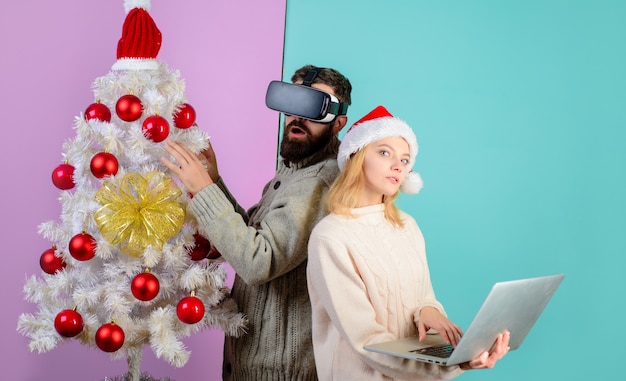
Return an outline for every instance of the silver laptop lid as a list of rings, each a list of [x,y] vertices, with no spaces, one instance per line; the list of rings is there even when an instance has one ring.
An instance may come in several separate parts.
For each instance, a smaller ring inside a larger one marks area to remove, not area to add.
[[[473,359],[493,344],[498,334],[506,330],[511,332],[510,345],[511,350],[517,349],[522,343],[550,299],[564,278],[564,273],[546,276],[501,282],[495,284],[464,334],[462,339],[447,362],[449,365],[461,363]]]

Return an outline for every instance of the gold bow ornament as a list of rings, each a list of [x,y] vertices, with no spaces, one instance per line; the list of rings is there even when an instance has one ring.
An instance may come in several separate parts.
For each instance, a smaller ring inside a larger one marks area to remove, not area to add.
[[[176,183],[162,172],[154,171],[143,175],[133,172],[124,175],[121,179],[111,178],[104,181],[102,187],[97,191],[95,198],[102,206],[95,212],[94,217],[98,228],[106,240],[113,245],[118,245],[121,252],[134,257],[140,257],[148,246],[161,250],[165,242],[180,232],[185,219],[185,206],[178,201],[183,192]]]

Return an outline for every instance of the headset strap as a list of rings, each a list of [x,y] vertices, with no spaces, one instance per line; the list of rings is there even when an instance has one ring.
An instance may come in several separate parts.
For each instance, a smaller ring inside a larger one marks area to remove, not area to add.
[[[343,102],[336,103],[331,103],[329,112],[335,115],[347,115],[348,104]],[[308,71],[304,77],[302,85],[310,87],[320,71],[325,69],[323,68],[313,68]]]
[[[317,76],[319,72],[320,71],[324,69],[325,68],[313,68],[308,71],[305,76],[302,84],[305,86],[311,87],[313,81]]]

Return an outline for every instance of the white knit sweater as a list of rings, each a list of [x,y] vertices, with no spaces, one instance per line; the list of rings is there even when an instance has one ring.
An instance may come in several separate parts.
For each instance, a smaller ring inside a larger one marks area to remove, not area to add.
[[[445,313],[441,304],[436,300],[430,279],[423,236],[414,219],[406,214],[401,214],[406,224],[403,228],[396,228],[384,218],[383,205],[379,204],[351,210],[355,218],[331,214],[323,219],[313,230],[309,243],[309,260],[307,270],[308,288],[312,306],[313,339],[316,364],[319,380],[438,380],[451,378],[461,373],[458,366],[446,367],[365,351],[363,345],[416,335],[416,320],[420,309],[425,306],[432,306]]]

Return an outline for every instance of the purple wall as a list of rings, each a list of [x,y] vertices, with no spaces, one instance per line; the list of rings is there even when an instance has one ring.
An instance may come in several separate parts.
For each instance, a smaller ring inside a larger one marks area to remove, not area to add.
[[[28,340],[16,331],[18,315],[35,311],[35,306],[23,300],[22,287],[27,276],[41,273],[38,261],[40,255],[51,244],[37,234],[39,223],[60,217],[59,190],[51,184],[51,170],[62,161],[61,150],[64,141],[74,136],[73,120],[94,100],[90,85],[96,78],[106,74],[116,59],[116,48],[125,16],[122,0],[106,1],[62,0],[58,1],[27,0],[0,4],[1,88],[0,97],[3,145],[0,155],[4,170],[0,198],[2,217],[1,239],[5,261],[0,270],[0,280],[5,296],[0,320],[3,360],[2,374],[18,381],[65,380],[96,380],[123,374],[127,367],[124,359],[112,360],[102,351],[70,342],[44,354],[31,353],[28,348]],[[274,174],[279,116],[264,107],[265,88],[271,79],[281,79],[285,0],[227,2],[223,1],[184,0],[178,2],[154,0],[150,12],[163,34],[163,45],[157,60],[167,63],[171,70],[179,70],[186,83],[186,96],[198,113],[197,123],[211,135],[221,174],[244,207],[257,201],[264,183]],[[219,380],[221,373],[223,333],[211,329],[192,336],[184,341],[192,351],[191,359],[184,368],[173,368],[166,362],[155,358],[150,348],[145,348],[142,370],[158,378],[168,377],[178,381]]]

